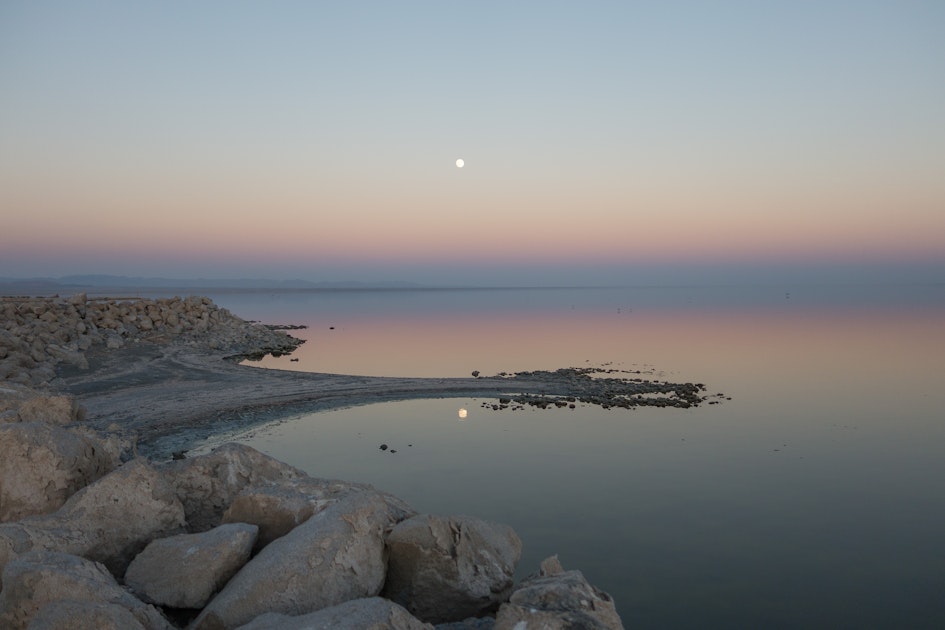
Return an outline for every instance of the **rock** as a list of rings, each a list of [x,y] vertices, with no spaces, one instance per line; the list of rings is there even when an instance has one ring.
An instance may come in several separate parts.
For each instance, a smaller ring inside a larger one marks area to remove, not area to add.
[[[248,624],[240,626],[238,630],[362,630],[368,628],[372,630],[433,630],[433,626],[419,621],[401,606],[380,597],[372,597],[352,600],[311,613],[294,617],[277,613],[267,613],[258,617]]]
[[[28,398],[19,405],[18,414],[21,422],[40,422],[59,425],[66,425],[80,420],[84,413],[72,397],[63,395],[48,396],[44,395],[37,395]]]
[[[435,630],[493,630],[495,626],[495,618],[491,617],[471,617],[461,621],[438,624],[435,626]]]
[[[511,527],[464,516],[445,517],[430,515],[421,515],[403,521],[395,527],[388,538],[389,568],[383,595],[400,604],[421,620],[437,623],[463,620],[468,617],[477,617],[496,609],[512,590],[514,570],[521,553],[521,541]]]
[[[576,628],[607,630],[624,630],[611,597],[589,584],[580,571],[564,571],[555,556],[544,561],[540,573],[524,581],[511,596],[508,603],[502,604],[497,614],[495,630],[520,630],[524,628],[547,628],[551,630],[562,630]]]
[[[202,608],[210,599],[249,559],[259,529],[254,525],[235,523],[220,526],[204,533],[179,535],[152,541],[131,563],[126,571],[124,581],[142,600],[149,603],[178,608]]]
[[[86,370],[88,365],[85,353],[95,344],[103,344],[109,349],[116,349],[149,337],[153,331],[163,332],[194,345],[200,344],[238,354],[251,351],[267,352],[273,350],[289,352],[301,344],[301,340],[291,338],[283,332],[252,325],[213,304],[208,298],[158,300],[136,299],[131,301],[99,300],[76,295],[71,298],[21,298],[0,302],[0,379],[27,384],[44,385],[56,377],[55,364],[64,362]]]
[[[304,472],[268,456],[248,446],[234,443],[228,443],[205,455],[164,463],[159,468],[174,488],[185,510],[188,530],[192,532],[206,531],[220,524],[223,514],[240,492],[247,488],[267,484],[275,481],[305,477]]]
[[[156,609],[141,602],[121,588],[115,580],[101,564],[66,553],[44,551],[26,553],[8,564],[3,571],[3,589],[0,593],[0,627],[11,630],[26,629],[34,618],[47,604],[64,601],[79,601],[92,603],[116,605],[127,611],[139,625],[149,630],[165,630],[171,627]],[[71,622],[63,628],[78,628],[83,627]]]
[[[88,362],[84,354],[78,351],[78,349],[72,350],[57,345],[49,344],[46,347],[46,353],[55,359],[77,367],[84,370],[88,370],[89,366]]]
[[[266,547],[241,570],[207,606],[193,624],[193,630],[228,629],[247,623],[266,611],[292,615],[302,615],[353,599],[376,596],[384,583],[385,569],[384,536],[386,529],[392,525],[391,510],[381,494],[370,492],[356,492],[336,502]]]
[[[371,485],[335,480],[304,477],[278,481],[267,485],[248,488],[235,498],[222,517],[222,523],[243,522],[259,526],[259,534],[255,550],[261,549],[277,538],[281,537],[312,516],[334,502],[353,492],[377,492]],[[414,510],[402,500],[385,493],[380,493],[387,503],[394,521],[398,522],[415,514]]]
[[[245,490],[233,500],[221,519],[223,523],[251,523],[257,526],[259,533],[256,543],[257,550],[263,548],[271,542],[287,533],[329,504],[329,499],[302,494],[281,484],[273,484],[259,488],[252,488]]]
[[[58,509],[77,491],[114,469],[119,463],[98,439],[92,436],[83,436],[57,426],[33,422],[22,422],[14,424],[0,424],[0,522],[18,520],[31,515],[50,513]]]
[[[47,515],[30,517],[18,522],[0,525],[0,570],[16,556],[31,550],[47,550],[71,553],[105,564],[114,575],[122,576],[130,560],[153,539],[179,532],[185,523],[183,507],[170,486],[145,459],[136,459],[122,466],[75,493],[58,511]]]
[[[47,604],[36,613],[27,630],[62,630],[66,628],[74,630],[147,630],[130,611],[116,604],[69,600],[62,600]]]

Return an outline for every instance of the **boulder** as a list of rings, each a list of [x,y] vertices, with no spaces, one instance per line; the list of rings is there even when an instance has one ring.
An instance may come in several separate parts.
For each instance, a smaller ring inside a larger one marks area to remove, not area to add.
[[[47,604],[37,612],[29,625],[28,630],[62,630],[66,628],[76,630],[147,630],[130,611],[117,604],[69,600],[62,600]]]
[[[124,583],[145,602],[177,608],[202,608],[209,600],[249,559],[259,529],[254,525],[234,523],[220,526],[206,532],[197,534],[183,534],[152,541],[130,564],[125,574]]]
[[[392,523],[391,510],[381,494],[370,492],[357,492],[339,500],[266,547],[237,573],[194,622],[192,630],[229,629],[247,623],[266,611],[292,615],[302,615],[353,599],[376,596],[384,583],[385,569],[384,533]]]
[[[27,516],[52,512],[60,508],[74,493],[112,470],[120,463],[99,439],[90,435],[80,435],[58,426],[34,422],[22,422],[13,424],[0,424],[0,522],[19,520]]]
[[[511,527],[464,516],[445,517],[432,515],[420,515],[403,521],[395,527],[388,538],[389,568],[383,595],[400,604],[421,620],[437,623],[459,621],[469,617],[478,617],[496,609],[512,592],[514,570],[521,553],[521,541]]]
[[[248,446],[235,443],[228,443],[207,454],[159,465],[160,470],[174,488],[185,510],[188,529],[192,532],[206,531],[220,524],[222,515],[239,493],[247,488],[267,484],[275,481],[305,477],[304,472],[268,456]]]
[[[495,630],[520,630],[524,628],[546,628],[550,630],[564,630],[574,628],[586,628],[590,630],[623,630],[623,626],[615,607],[613,599],[607,594],[590,585],[580,571],[564,571],[554,556],[544,561],[538,575],[529,578],[520,585],[511,596],[509,602],[502,605],[497,614]]]
[[[26,628],[42,609],[49,604],[62,601],[76,601],[115,605],[127,611],[139,625],[149,630],[165,630],[171,627],[166,620],[154,607],[146,605],[121,588],[115,580],[101,564],[66,553],[42,551],[24,554],[7,565],[3,571],[3,589],[0,593],[0,627],[11,630]],[[79,628],[84,627],[71,622],[64,628]]]
[[[435,625],[435,630],[494,630],[495,624],[495,617],[471,617],[461,621],[444,623]]]
[[[311,613],[294,617],[278,613],[267,613],[258,617],[248,624],[240,626],[238,630],[362,630],[366,628],[373,630],[433,630],[433,626],[420,621],[399,605],[379,597],[372,597],[352,600]]]
[[[0,570],[16,556],[31,550],[53,550],[76,554],[105,564],[114,575],[122,576],[130,560],[153,539],[179,532],[184,524],[184,511],[172,488],[145,459],[135,459],[75,493],[58,511],[47,515],[30,517],[18,522],[0,525]]]
[[[20,404],[18,411],[20,422],[39,422],[60,425],[65,425],[78,421],[84,415],[81,409],[70,396],[60,395],[49,396],[45,395],[37,395],[27,399]]]
[[[236,522],[251,523],[260,527],[256,547],[257,551],[290,531],[332,503],[352,492],[368,491],[376,492],[371,486],[335,480],[301,477],[244,489],[233,501],[222,517],[223,523]],[[393,496],[384,494],[388,506],[397,512],[393,517],[397,522],[415,514],[410,506]]]

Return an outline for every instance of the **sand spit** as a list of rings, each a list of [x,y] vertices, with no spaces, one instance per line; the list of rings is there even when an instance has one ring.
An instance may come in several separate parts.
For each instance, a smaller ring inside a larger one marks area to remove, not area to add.
[[[303,342],[264,325],[244,321],[204,298],[138,299],[89,299],[82,294],[66,298],[4,298],[0,305],[0,375],[7,381],[73,395],[83,408],[86,424],[98,431],[109,430],[137,440],[139,452],[160,459],[190,448],[213,435],[244,429],[284,414],[393,400],[433,397],[472,396],[497,398],[496,410],[524,404],[545,408],[593,404],[605,407],[668,406],[688,408],[706,401],[701,384],[652,381],[609,370],[566,368],[554,371],[461,378],[402,378],[310,373],[257,368],[237,363],[243,358],[269,352],[289,353]]]

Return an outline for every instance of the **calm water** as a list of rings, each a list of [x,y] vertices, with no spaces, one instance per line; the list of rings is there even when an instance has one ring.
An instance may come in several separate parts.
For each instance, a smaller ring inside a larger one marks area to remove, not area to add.
[[[289,418],[243,436],[240,440],[317,475],[368,482],[403,497],[423,512],[471,514],[513,525],[525,543],[520,576],[535,570],[541,559],[556,552],[567,568],[580,568],[593,583],[613,595],[627,627],[945,627],[945,286],[895,288],[825,287],[425,291],[341,291],[217,294],[213,299],[245,318],[311,326],[298,334],[309,340],[295,355],[257,363],[272,368],[373,375],[450,376],[603,364],[649,371],[659,378],[701,382],[733,400],[696,409],[493,411],[474,399],[440,399],[379,404]]]

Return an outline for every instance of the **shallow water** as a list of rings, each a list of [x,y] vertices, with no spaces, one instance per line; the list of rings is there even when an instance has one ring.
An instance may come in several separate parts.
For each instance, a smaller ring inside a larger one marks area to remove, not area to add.
[[[520,576],[536,569],[540,559],[557,552],[566,568],[580,568],[593,583],[613,595],[627,627],[945,627],[945,286],[924,287],[807,287],[265,292],[212,295],[217,302],[245,318],[311,326],[297,334],[309,340],[291,357],[268,358],[256,365],[273,368],[374,375],[449,376],[606,364],[667,379],[705,383],[709,393],[724,392],[732,400],[691,409],[492,411],[479,399],[445,399],[385,403],[286,419],[243,436],[245,442],[316,475],[368,482],[406,499],[421,511],[469,514],[513,525],[525,543]]]

